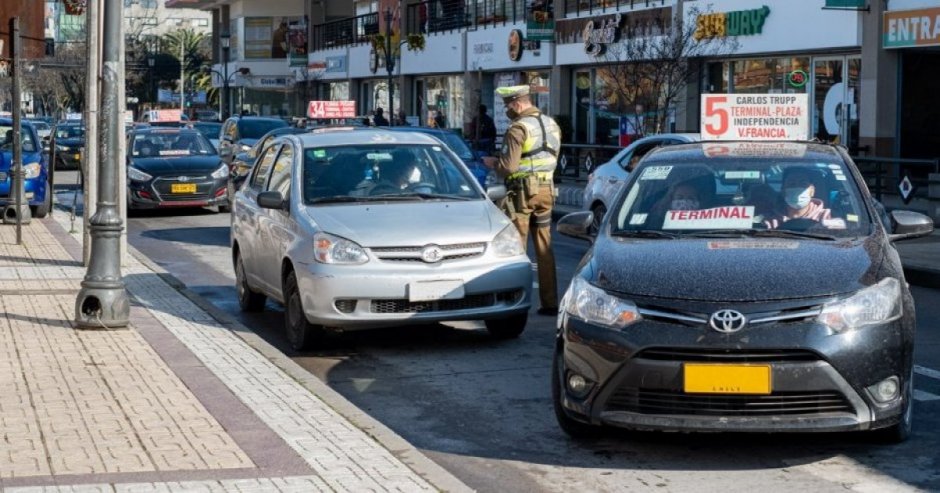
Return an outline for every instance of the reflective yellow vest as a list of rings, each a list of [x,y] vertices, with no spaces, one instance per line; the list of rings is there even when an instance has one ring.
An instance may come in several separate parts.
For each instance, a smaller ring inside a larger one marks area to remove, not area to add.
[[[556,168],[561,142],[561,131],[556,122],[549,116],[540,113],[536,115],[525,116],[514,122],[525,126],[527,139],[523,142],[519,172],[552,173]]]

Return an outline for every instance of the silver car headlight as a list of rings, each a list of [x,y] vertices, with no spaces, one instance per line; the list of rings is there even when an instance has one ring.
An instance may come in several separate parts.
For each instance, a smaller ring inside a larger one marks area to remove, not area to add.
[[[525,254],[525,250],[522,244],[521,238],[516,227],[512,223],[506,227],[496,236],[492,242],[492,247],[495,255],[499,257],[509,257],[523,255]]]
[[[591,323],[617,329],[626,327],[642,319],[637,307],[634,303],[609,295],[603,290],[592,285],[580,276],[575,276],[563,298],[563,309],[570,315]]]
[[[41,170],[41,164],[37,162],[35,163],[31,163],[23,166],[24,173],[26,179],[36,178],[36,177],[40,176]]]
[[[902,313],[900,282],[894,278],[886,278],[878,283],[863,289],[848,298],[825,305],[817,320],[825,324],[837,332],[841,332],[894,321],[901,317]]]
[[[229,167],[223,163],[218,169],[211,173],[211,177],[215,179],[221,179],[225,178],[230,175]]]
[[[132,166],[127,166],[127,176],[130,180],[143,182],[151,180],[152,176]]]
[[[368,257],[363,248],[354,242],[349,240],[322,232],[319,232],[314,235],[315,257],[318,262],[326,264],[361,264],[368,261]]]

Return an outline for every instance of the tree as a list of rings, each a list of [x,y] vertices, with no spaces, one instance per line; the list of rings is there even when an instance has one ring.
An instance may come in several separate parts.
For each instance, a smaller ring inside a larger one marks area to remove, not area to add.
[[[668,125],[677,104],[683,101],[687,84],[700,76],[702,58],[726,56],[737,50],[738,44],[734,38],[701,36],[694,21],[701,12],[695,7],[684,12],[657,18],[648,18],[627,26],[625,39],[608,45],[601,58],[610,64],[598,71],[599,93],[595,100],[607,100],[608,112],[633,117],[632,123],[637,134],[660,133],[668,130]]]
[[[186,86],[194,90],[207,90],[211,88],[211,79],[202,71],[202,67],[210,61],[209,39],[204,33],[195,31],[191,29],[180,29],[163,35],[161,42],[163,53],[176,59],[176,75],[175,80],[179,80],[180,65],[184,65],[184,71],[187,78]]]

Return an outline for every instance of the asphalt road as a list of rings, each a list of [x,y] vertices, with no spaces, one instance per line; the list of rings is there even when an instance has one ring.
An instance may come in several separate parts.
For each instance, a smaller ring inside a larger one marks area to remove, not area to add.
[[[678,434],[615,432],[592,443],[569,440],[557,427],[551,409],[548,381],[555,319],[532,314],[526,332],[517,340],[493,343],[479,326],[471,323],[353,333],[333,339],[327,349],[300,354],[290,350],[283,335],[283,310],[270,301],[264,313],[247,315],[238,312],[229,250],[229,215],[200,210],[139,213],[128,220],[128,242],[196,292],[235,317],[372,416],[383,422],[470,486],[481,491],[752,491],[759,490],[870,491],[940,490],[940,379],[923,374],[940,368],[940,290],[913,287],[918,310],[919,329],[915,363],[926,369],[916,376],[915,435],[905,444],[894,446],[875,445],[861,435]],[[560,284],[566,285],[587,244],[557,235],[555,244]],[[60,191],[58,198],[67,206],[72,193]],[[64,172],[56,179],[60,183],[73,183]]]

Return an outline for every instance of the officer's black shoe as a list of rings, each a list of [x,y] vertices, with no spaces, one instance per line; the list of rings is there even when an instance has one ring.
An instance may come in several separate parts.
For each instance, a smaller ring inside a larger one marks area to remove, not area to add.
[[[557,307],[553,308],[542,307],[537,310],[538,315],[552,316],[556,316],[558,313],[558,309]]]

